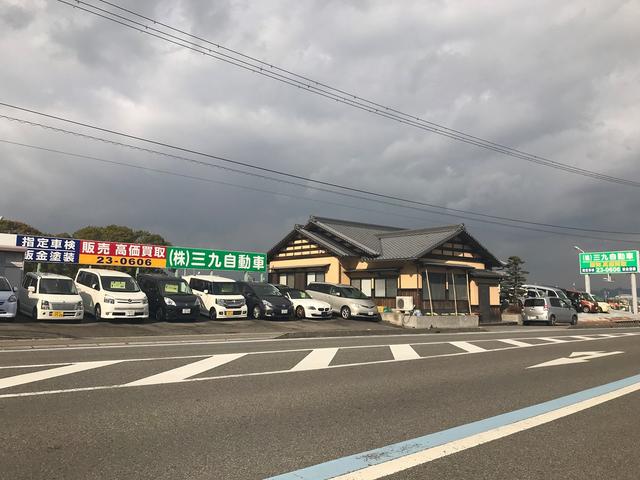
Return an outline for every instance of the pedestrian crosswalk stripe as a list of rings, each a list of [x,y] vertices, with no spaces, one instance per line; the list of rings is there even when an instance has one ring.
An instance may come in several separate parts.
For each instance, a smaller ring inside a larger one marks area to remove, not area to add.
[[[114,364],[120,363],[120,360],[113,360],[109,361],[102,361],[82,362],[45,370],[18,375],[6,378],[0,379],[0,389],[7,388],[65,375],[84,371]]]
[[[128,383],[127,386],[134,386],[149,385],[179,382],[196,375],[233,361],[246,355],[246,353],[236,353],[234,354],[221,354],[212,356],[196,362],[192,363],[167,371]]]
[[[555,338],[547,337],[540,337],[539,340],[543,340],[552,343],[566,343],[574,340],[567,340]]]
[[[470,353],[477,353],[486,351],[487,350],[483,348],[468,342],[458,341],[454,341],[456,342],[450,342],[450,344],[457,347]]]
[[[328,367],[338,350],[338,348],[321,348],[312,350],[307,356],[291,369],[291,371],[297,371],[321,369]]]
[[[411,360],[421,358],[415,350],[408,344],[402,344],[398,345],[390,345],[391,351],[395,360]]]
[[[521,341],[510,339],[500,339],[498,341],[511,345],[518,347],[528,347],[532,346],[532,344],[523,342]]]

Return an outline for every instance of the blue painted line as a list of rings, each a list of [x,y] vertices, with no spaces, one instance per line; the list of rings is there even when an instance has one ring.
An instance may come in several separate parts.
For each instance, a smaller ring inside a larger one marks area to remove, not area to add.
[[[271,477],[266,480],[326,480],[371,466],[379,464],[477,434],[514,423],[603,395],[640,382],[640,374],[630,377],[531,406],[464,425],[393,444],[380,448],[330,461],[295,471]]]

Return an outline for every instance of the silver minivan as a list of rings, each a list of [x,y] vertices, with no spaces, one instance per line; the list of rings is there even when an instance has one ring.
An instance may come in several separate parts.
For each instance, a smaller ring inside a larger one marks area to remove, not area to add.
[[[307,287],[306,291],[312,298],[326,302],[331,305],[333,312],[337,313],[344,319],[348,319],[354,317],[365,317],[377,320],[381,319],[374,302],[360,290],[350,285],[335,284],[320,282],[312,282]]]
[[[574,308],[569,301],[556,297],[538,297],[525,299],[522,314],[523,325],[527,325],[534,321],[543,321],[550,325],[554,325],[557,323],[569,323],[576,326],[578,319],[578,315]]]

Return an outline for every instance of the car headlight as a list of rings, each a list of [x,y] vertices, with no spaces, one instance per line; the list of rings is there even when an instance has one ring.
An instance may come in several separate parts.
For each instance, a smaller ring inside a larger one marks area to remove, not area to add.
[[[225,301],[221,299],[216,299],[215,303],[219,306],[223,307],[227,306],[225,304]]]
[[[263,300],[262,302],[265,307],[268,308],[273,308],[273,304],[270,302],[266,300]]]
[[[44,300],[41,303],[41,307],[43,310],[47,310],[50,309],[50,303],[48,301]]]
[[[145,296],[142,300],[142,304],[148,304],[148,298]]]
[[[309,306],[308,309],[311,310],[316,310],[316,307],[314,306]]]
[[[104,299],[104,303],[109,304],[115,304],[115,299],[113,297],[106,295],[105,295]]]
[[[17,302],[17,297],[15,295],[11,295],[7,300],[9,303],[13,303]]]
[[[164,297],[164,301],[166,305],[171,306],[176,306],[176,305],[175,301],[168,297]]]
[[[77,310],[81,310],[83,309],[83,305],[82,301],[78,301],[80,302],[77,302],[76,307]]]

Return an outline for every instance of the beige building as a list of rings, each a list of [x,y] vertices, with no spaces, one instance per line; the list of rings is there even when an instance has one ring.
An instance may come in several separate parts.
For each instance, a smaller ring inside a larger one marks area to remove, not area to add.
[[[416,306],[428,314],[479,314],[481,322],[500,320],[499,275],[490,269],[503,266],[501,262],[468,233],[464,224],[412,230],[311,216],[306,225],[296,225],[293,230],[269,251],[269,281],[303,289],[311,282],[320,281],[354,285],[370,297],[380,306],[395,308],[397,296],[411,296]]]

